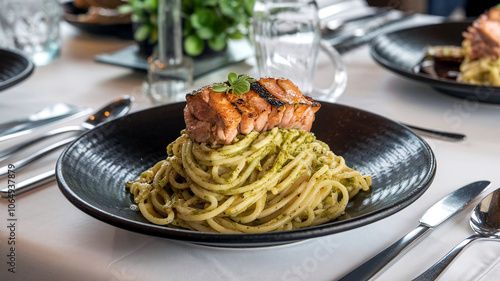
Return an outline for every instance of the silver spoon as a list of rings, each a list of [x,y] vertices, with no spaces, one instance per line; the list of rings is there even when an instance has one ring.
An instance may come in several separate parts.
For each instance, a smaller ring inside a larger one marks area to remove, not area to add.
[[[477,233],[464,240],[429,269],[413,280],[413,281],[434,280],[445,271],[447,267],[462,251],[466,247],[473,242],[479,239],[485,239],[499,241],[500,237],[500,188],[483,198],[479,204],[474,209],[471,214],[470,221],[470,226]]]
[[[93,114],[79,126],[70,126],[50,131],[34,139],[25,142],[10,148],[0,153],[0,159],[8,156],[24,148],[47,138],[60,134],[68,132],[84,132],[93,128],[99,124],[125,115],[129,112],[133,98],[129,96],[124,96],[124,97],[114,101],[99,110]],[[49,146],[27,157],[10,164],[17,170],[38,159],[51,152],[68,144],[76,139],[76,137],[70,137]],[[4,176],[9,173],[9,169],[7,166],[0,168],[0,177]]]

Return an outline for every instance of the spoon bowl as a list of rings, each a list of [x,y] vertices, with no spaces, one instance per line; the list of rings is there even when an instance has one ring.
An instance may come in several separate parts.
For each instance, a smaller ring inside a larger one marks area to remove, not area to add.
[[[470,220],[470,225],[473,230],[480,236],[496,238],[500,238],[500,188],[488,195],[476,206],[471,215]]]
[[[500,188],[487,195],[476,205],[471,214],[470,219],[470,227],[474,230],[475,234],[465,239],[452,250],[448,253],[440,260],[426,271],[412,281],[434,280],[438,278],[446,269],[449,264],[469,245],[473,242],[479,239],[484,239],[496,241],[500,241]]]
[[[129,112],[133,99],[131,96],[125,96],[116,100],[105,106],[93,114],[85,121],[80,125],[83,128],[88,130],[92,129],[96,126],[107,121],[121,117],[125,115]]]

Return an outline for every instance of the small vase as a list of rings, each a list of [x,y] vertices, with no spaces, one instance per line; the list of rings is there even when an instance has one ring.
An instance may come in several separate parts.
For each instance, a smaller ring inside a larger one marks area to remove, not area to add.
[[[158,42],[157,49],[148,60],[149,64],[146,85],[147,93],[154,103],[159,104],[171,103],[184,100],[187,89],[192,85],[194,66],[192,59],[183,55],[182,40],[181,5],[181,0],[159,0],[158,7]]]

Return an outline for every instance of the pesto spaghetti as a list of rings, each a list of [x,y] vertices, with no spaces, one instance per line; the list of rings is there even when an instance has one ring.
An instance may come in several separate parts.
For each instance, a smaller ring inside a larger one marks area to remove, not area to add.
[[[326,144],[316,139],[314,134],[302,130],[273,128],[272,130],[260,133],[254,131],[246,135],[239,135],[233,144],[212,146],[208,144],[195,142],[183,131],[178,139],[167,146],[168,157],[141,174],[139,180],[126,184],[144,218],[153,223],[207,232],[234,233],[254,233],[296,229],[321,224],[335,219],[343,213],[349,200],[361,190],[368,191],[372,177],[363,175],[347,166],[343,158],[334,154]]]

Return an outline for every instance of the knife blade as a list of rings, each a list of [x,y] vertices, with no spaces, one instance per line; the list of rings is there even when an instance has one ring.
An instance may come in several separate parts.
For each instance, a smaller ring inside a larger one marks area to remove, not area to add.
[[[87,107],[83,107],[79,108],[71,105],[59,103],[55,105],[47,107],[25,118],[15,120],[0,124],[0,141],[2,141],[26,134],[37,128],[71,117],[78,117],[90,113],[91,108]]]
[[[354,281],[368,280],[377,274],[400,254],[404,251],[408,250],[418,239],[422,237],[431,230],[439,225],[463,209],[486,188],[490,185],[490,181],[477,181],[456,190],[443,198],[432,206],[420,217],[418,227],[404,236],[399,240],[352,271],[338,281],[356,280]]]

